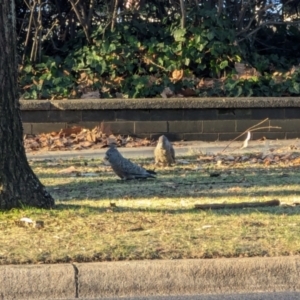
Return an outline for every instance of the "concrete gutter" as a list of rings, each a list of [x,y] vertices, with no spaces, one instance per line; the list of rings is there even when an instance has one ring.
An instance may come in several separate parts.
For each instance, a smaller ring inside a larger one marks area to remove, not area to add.
[[[186,109],[231,108],[258,108],[293,107],[300,107],[300,97],[244,97],[231,97],[219,97],[217,98],[158,98],[136,99],[84,99],[62,100],[20,100],[20,106],[21,110],[101,110],[107,110],[136,109]]]
[[[45,265],[15,265],[0,266],[0,299],[8,300],[13,299],[81,299],[106,297],[166,295],[212,294],[264,292],[300,291],[300,256],[290,257],[258,258],[216,259],[174,260],[166,261],[162,260],[94,263]]]

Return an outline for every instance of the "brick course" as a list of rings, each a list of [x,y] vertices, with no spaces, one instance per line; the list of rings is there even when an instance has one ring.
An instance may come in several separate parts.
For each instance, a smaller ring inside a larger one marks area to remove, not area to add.
[[[101,125],[103,132],[110,134],[118,134],[131,135],[134,131],[134,122],[129,121],[127,122],[105,122],[102,124]]]
[[[32,134],[32,124],[28,123],[30,124],[26,123],[21,124],[23,125],[23,133],[26,134]]]
[[[168,132],[167,127],[167,121],[136,121],[138,122],[134,122],[134,132],[132,132],[136,134],[143,133],[150,133],[155,132],[166,133]]]
[[[236,128],[236,122],[233,120],[214,120],[212,121],[203,121],[203,132],[206,133],[232,132],[234,132],[236,131],[235,126]]]
[[[202,140],[207,141],[230,140],[235,138],[250,127],[267,118],[269,119],[259,127],[277,126],[281,129],[267,128],[252,133],[253,139],[265,137],[271,139],[300,138],[300,99],[296,98],[279,99],[275,98],[243,99],[228,98],[208,99],[142,99],[138,100],[114,99],[110,102],[106,99],[95,100],[53,101],[21,101],[21,115],[25,134],[33,134],[56,131],[66,127],[79,126],[90,129],[100,125],[104,132],[157,139],[161,134],[165,134],[170,140]],[[240,139],[244,139],[244,135]]]
[[[274,131],[279,132],[277,131],[291,132],[295,132],[299,131],[300,127],[300,117],[299,119],[287,120],[270,120],[270,126],[276,126],[281,127],[281,129],[271,128],[270,131]]]
[[[191,133],[189,132],[202,133],[203,131],[203,121],[170,121],[172,122],[168,122],[168,132],[175,133]]]
[[[82,121],[89,121],[89,122],[93,121],[97,122],[110,121],[115,121],[115,112],[112,110],[95,110],[97,111],[89,110],[83,110],[82,112],[81,110],[82,116]]]
[[[286,137],[286,133],[284,132],[277,132],[279,133],[271,132],[253,132],[252,135],[252,139],[255,140],[264,138],[271,139],[285,139]]]
[[[236,123],[236,131],[239,132],[243,132],[250,128],[250,127],[254,126],[263,120],[256,121],[258,120],[237,120]],[[270,126],[270,121],[268,120],[266,121],[260,125],[255,128],[263,127],[267,127]],[[269,129],[261,129],[258,131],[269,131]]]
[[[196,140],[205,141],[217,141],[218,139],[218,134],[216,133],[184,133],[183,135],[183,139],[187,141],[192,141]]]
[[[48,133],[51,132],[55,131],[59,131],[64,128],[66,127],[66,123],[32,123],[32,134]]]

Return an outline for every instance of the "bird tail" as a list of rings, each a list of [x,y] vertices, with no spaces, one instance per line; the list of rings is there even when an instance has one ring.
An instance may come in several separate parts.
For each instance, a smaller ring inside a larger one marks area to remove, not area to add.
[[[155,178],[157,174],[155,171],[151,170],[146,170],[148,174],[149,172],[150,177]]]
[[[151,170],[146,170],[148,173],[156,175],[157,173],[155,171]]]

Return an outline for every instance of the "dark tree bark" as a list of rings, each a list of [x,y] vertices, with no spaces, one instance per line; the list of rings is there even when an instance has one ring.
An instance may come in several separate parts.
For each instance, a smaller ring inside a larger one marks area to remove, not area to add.
[[[16,36],[16,21],[14,0],[0,0],[0,98],[0,209],[8,209],[16,207],[28,206],[32,206],[44,208],[50,208],[54,206],[54,201],[50,194],[47,192],[28,164],[23,143],[23,130],[21,121],[17,91],[17,73]]]

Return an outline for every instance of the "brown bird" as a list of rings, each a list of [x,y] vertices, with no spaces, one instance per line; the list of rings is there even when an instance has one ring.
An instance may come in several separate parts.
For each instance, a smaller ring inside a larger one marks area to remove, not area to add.
[[[105,159],[108,160],[113,170],[117,176],[124,180],[137,179],[138,179],[156,178],[156,172],[149,170],[147,170],[140,166],[135,164],[122,156],[115,146],[112,146],[107,150],[106,154]]]
[[[174,149],[172,145],[169,141],[166,136],[163,135],[159,137],[157,145],[154,151],[155,160],[155,164],[159,164],[166,165],[170,166],[172,163],[175,163],[175,153]]]

